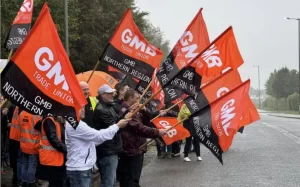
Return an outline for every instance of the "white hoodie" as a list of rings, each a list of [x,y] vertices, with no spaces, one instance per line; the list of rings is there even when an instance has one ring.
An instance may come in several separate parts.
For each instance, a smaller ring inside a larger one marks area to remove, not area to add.
[[[96,150],[95,146],[96,146],[104,142],[113,138],[119,129],[119,127],[115,124],[106,129],[103,129],[99,131],[94,129],[90,127],[84,122],[80,121],[78,126],[76,130],[66,121],[65,139],[67,148],[67,163],[66,161],[67,170],[74,171],[80,171],[87,170],[91,169],[96,162]]]

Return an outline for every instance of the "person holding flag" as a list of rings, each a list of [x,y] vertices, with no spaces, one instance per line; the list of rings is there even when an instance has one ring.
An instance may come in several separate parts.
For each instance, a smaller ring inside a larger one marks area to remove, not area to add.
[[[121,83],[117,83],[115,86],[116,92],[116,94],[114,98],[114,108],[117,114],[119,114],[121,109],[121,106],[123,102],[124,96],[127,90],[130,89],[128,85],[125,85]]]
[[[191,136],[186,138],[186,143],[184,149],[184,161],[187,162],[191,162],[190,157],[189,159],[188,155],[191,149],[191,145],[193,141],[193,143],[194,149],[197,157],[197,161],[202,161],[202,159],[200,155],[200,143],[198,139]],[[178,115],[178,121],[180,121],[190,116],[191,114],[191,113],[188,108],[187,108],[185,104],[184,104],[181,109]],[[190,120],[188,119],[183,122],[183,126],[185,127],[189,127]]]
[[[97,156],[97,163],[100,170],[101,178],[101,187],[114,187],[116,180],[116,172],[118,164],[118,155],[122,149],[122,143],[120,133],[118,133],[110,140],[106,141],[100,145],[96,146]],[[123,118],[118,115],[115,110],[113,104],[114,100],[113,100],[116,90],[112,88],[109,85],[105,84],[98,89],[98,97],[97,95],[98,102],[95,109],[93,118],[93,122],[96,130],[106,129],[112,125],[118,123],[119,120]]]
[[[101,144],[107,140],[111,140],[115,135],[121,128],[125,127],[129,119],[122,119],[117,123],[110,126],[106,129],[96,130],[88,126],[84,121],[80,121],[80,123],[77,129],[73,129],[69,123],[66,124],[66,137],[67,153],[68,151],[66,165],[68,178],[70,182],[71,187],[91,187],[92,181],[92,170],[93,166],[96,162],[96,150],[95,145]],[[81,119],[85,119],[85,113],[84,108],[80,111]]]
[[[147,151],[145,147],[140,150],[140,146],[146,142],[146,138],[157,138],[165,135],[166,131],[162,129],[150,128],[149,123],[151,119],[151,114],[144,108],[139,112],[132,117],[127,126],[127,127],[122,130],[121,134],[123,146],[123,151],[120,155],[120,187],[135,187],[139,186],[139,182],[142,170],[144,154]],[[124,99],[124,103],[122,104],[122,108],[119,115],[123,115],[129,111],[134,111],[140,104],[138,103],[139,99],[139,95],[136,91],[132,90],[128,90],[125,94]]]

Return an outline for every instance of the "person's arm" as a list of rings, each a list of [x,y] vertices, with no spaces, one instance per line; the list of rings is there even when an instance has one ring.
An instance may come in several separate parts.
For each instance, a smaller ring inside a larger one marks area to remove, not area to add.
[[[137,120],[136,119],[132,119],[132,120],[128,122],[128,126],[125,128],[131,128],[132,132],[133,131],[140,136],[146,138],[156,138],[160,137],[159,132],[159,130],[155,128],[151,128],[142,124]]]
[[[67,149],[65,144],[59,140],[57,134],[55,125],[51,119],[45,119],[43,125],[45,132],[46,135],[49,142],[52,146],[54,148],[58,151],[63,153],[67,153]]]
[[[87,141],[92,141],[97,145],[101,144],[106,141],[109,140],[111,140],[115,135],[118,132],[119,128],[117,124],[114,124],[105,129],[97,130],[94,129],[90,127],[85,123],[81,121],[78,126],[76,130],[72,128],[69,127],[71,127],[69,123],[67,123],[69,132],[68,135],[73,137]]]
[[[95,130],[101,130],[99,129],[108,128],[100,124],[112,124],[110,125],[117,123],[119,119],[112,118],[112,117],[109,112],[110,111],[104,110],[95,110],[94,113],[93,119],[95,128],[97,129]]]

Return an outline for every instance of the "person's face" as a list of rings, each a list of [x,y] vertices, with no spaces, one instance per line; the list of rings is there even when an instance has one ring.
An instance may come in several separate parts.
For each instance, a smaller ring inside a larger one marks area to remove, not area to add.
[[[119,95],[122,97],[124,97],[125,94],[128,89],[129,91],[129,86],[125,85],[122,90],[119,91]]]
[[[79,113],[80,113],[80,119],[84,119],[85,117],[85,110],[86,109],[82,108]]]
[[[133,97],[130,97],[130,103],[131,105],[138,102],[139,100],[139,94],[137,93],[135,93]]]
[[[83,86],[81,87],[84,95],[87,99],[88,98],[90,94],[90,91],[88,85],[87,86]]]
[[[114,94],[115,92],[111,93],[105,93],[101,94],[101,96],[104,101],[105,102],[109,103],[115,101],[113,100],[114,98]]]

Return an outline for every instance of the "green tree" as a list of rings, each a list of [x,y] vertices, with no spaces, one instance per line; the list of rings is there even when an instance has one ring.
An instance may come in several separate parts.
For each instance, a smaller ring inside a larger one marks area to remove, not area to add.
[[[275,68],[274,72],[272,72],[269,76],[269,77],[266,82],[265,85],[266,93],[269,95],[274,96],[273,92],[274,94],[274,92],[272,87],[274,83],[275,76],[277,75],[277,72]]]
[[[121,0],[117,1],[101,0],[85,1],[77,0],[69,1],[69,31],[70,53],[70,59],[76,73],[93,69],[93,68],[104,49],[107,45],[109,40],[120,21],[127,8],[131,8],[133,11],[133,16],[136,23],[140,30],[145,36],[149,42],[158,47],[166,54],[169,50],[169,42],[163,39],[163,35],[159,28],[155,28],[147,19],[146,16],[150,13],[140,10],[135,4],[134,0]],[[3,43],[8,33],[9,28],[23,1],[19,0],[2,0],[1,13],[1,42]],[[52,0],[48,2],[51,12],[52,17],[56,25],[62,42],[64,43],[64,1],[60,0]],[[42,6],[45,1],[43,0],[34,0],[33,25]],[[8,53],[1,47],[1,58],[7,58]]]
[[[298,93],[299,89],[299,73],[295,70],[290,70],[286,67],[284,67],[278,70],[274,70],[270,75],[268,79],[265,84],[266,92],[267,94],[272,96],[276,98],[286,98],[294,93]]]

